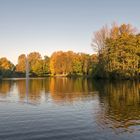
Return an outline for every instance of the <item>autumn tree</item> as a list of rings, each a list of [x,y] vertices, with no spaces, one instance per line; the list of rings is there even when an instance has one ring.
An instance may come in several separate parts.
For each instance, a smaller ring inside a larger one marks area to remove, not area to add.
[[[50,68],[51,72],[53,75],[56,74],[67,74],[67,70],[66,72],[67,67],[69,64],[67,61],[67,57],[66,53],[65,53],[61,51],[57,52],[56,52],[52,54],[50,62]]]
[[[50,68],[51,72],[54,76],[55,74],[70,75],[87,75],[91,74],[92,68],[93,68],[91,57],[90,55],[82,53],[75,53],[71,51],[65,52],[60,51],[58,52],[53,53],[50,59]]]
[[[0,57],[0,73],[1,77],[11,77],[14,70],[14,64],[11,63],[6,57],[2,57],[1,59]]]
[[[18,58],[18,64],[16,66],[16,72],[18,72],[25,73],[26,69],[26,55],[25,54],[21,54]]]
[[[43,66],[42,59],[40,53],[36,52],[32,52],[27,56],[28,62],[29,60],[30,73],[37,75],[39,74],[40,75],[41,70],[42,72]]]
[[[109,78],[107,77],[114,78],[119,78],[117,77],[124,78],[138,78],[139,72],[139,58],[140,60],[139,53],[140,46],[139,41],[139,36],[136,35],[136,31],[134,27],[133,27],[129,24],[123,24],[119,26],[115,25],[113,26],[109,29],[110,35],[105,40],[105,42],[104,47],[101,48],[98,53],[98,57],[97,74],[100,77],[104,77]],[[100,32],[102,31],[97,31]]]

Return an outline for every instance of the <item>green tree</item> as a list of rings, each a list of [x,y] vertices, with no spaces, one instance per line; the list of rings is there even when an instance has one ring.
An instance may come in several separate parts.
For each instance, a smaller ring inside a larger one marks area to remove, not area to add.
[[[50,74],[50,58],[48,56],[44,56],[43,65],[43,71],[44,75],[46,75]]]
[[[103,47],[99,50],[98,57],[97,74],[99,77],[112,78],[138,78],[139,76],[139,62],[140,58],[139,53],[140,47],[139,36],[135,34],[135,28],[128,24],[123,24],[119,26],[113,26],[110,30],[110,35],[109,37],[105,39],[105,42],[104,47]]]

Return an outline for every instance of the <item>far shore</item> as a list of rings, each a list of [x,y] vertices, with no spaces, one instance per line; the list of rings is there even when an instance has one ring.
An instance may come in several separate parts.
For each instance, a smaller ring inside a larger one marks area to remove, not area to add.
[[[93,75],[79,75],[81,74],[77,75],[72,75],[60,74],[56,74],[58,75],[53,75],[39,76],[29,76],[29,79],[38,79],[53,78],[86,78],[96,80],[106,80],[104,81],[108,80],[119,81],[119,80],[124,81],[129,81],[127,80],[134,81],[139,81],[139,79],[137,78],[132,78],[134,79],[128,78],[118,78],[120,77],[116,78],[108,78],[96,77]],[[5,80],[14,79],[12,80],[16,79],[15,80],[19,79],[23,79],[26,80],[27,79],[26,76],[12,76],[10,77],[0,77],[0,80]]]

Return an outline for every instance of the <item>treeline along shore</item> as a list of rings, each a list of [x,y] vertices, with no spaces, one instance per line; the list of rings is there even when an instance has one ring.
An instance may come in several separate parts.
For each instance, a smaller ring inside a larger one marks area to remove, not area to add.
[[[29,68],[31,78],[32,77],[36,77],[55,76],[90,76],[92,75],[94,70],[93,70],[97,60],[97,56],[93,54],[93,55],[86,54],[82,53],[75,53],[71,51],[66,52],[60,51],[56,52],[55,52],[50,56],[52,57],[45,56],[42,58],[39,52],[32,52],[30,53],[26,56],[25,54],[21,54],[18,58],[18,63],[17,65],[13,65],[10,61],[5,58],[1,58],[0,61],[0,67],[1,67],[0,71],[1,77],[25,77],[26,69],[26,61],[30,62],[29,63]]]
[[[11,61],[4,57],[0,59],[0,78],[11,77],[25,77],[26,69],[26,60],[28,60],[29,64],[30,76],[33,77],[61,76],[69,76],[73,77],[75,76],[92,77],[96,78],[117,79],[140,79],[140,35],[138,32],[138,30],[131,25],[127,24],[118,25],[114,23],[110,27],[106,25],[102,27],[99,31],[95,32],[92,41],[93,52],[97,52],[91,55],[83,53],[77,53],[70,51],[65,52],[61,51],[54,52],[50,57],[46,56],[42,58],[39,52],[32,52],[27,55],[22,54],[18,57],[18,61],[17,65],[13,65]]]

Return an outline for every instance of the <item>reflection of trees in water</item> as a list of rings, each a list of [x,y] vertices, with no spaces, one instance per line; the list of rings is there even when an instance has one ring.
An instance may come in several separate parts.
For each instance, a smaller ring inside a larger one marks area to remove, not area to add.
[[[104,81],[98,81],[96,82],[89,79],[77,78],[76,79],[70,78],[49,78],[45,79],[30,79],[29,84],[29,92],[27,95],[26,90],[26,81],[24,80],[16,80],[14,81],[10,80],[4,81],[0,81],[0,96],[5,97],[7,97],[10,92],[11,91],[13,86],[17,88],[18,90],[19,97],[21,101],[25,101],[28,95],[28,101],[32,103],[40,103],[43,97],[47,99],[48,98],[48,94],[50,95],[52,100],[56,102],[72,102],[76,100],[87,99],[89,96],[90,98],[94,96],[94,91],[99,91],[100,110],[99,111],[96,118],[97,118],[97,123],[102,127],[106,129],[106,128],[110,128],[115,131],[120,132],[124,131],[133,132],[133,129],[140,125],[140,85],[138,82],[126,81],[122,82],[118,81],[114,82]]]
[[[13,84],[13,83],[11,80],[10,82],[7,80],[0,80],[0,96],[3,97],[7,97],[8,96]]]
[[[26,81],[24,80],[17,80],[16,83],[17,89],[18,87],[18,92],[20,100],[23,101],[26,97]]]
[[[31,101],[36,102],[40,102],[41,98],[41,94],[43,87],[43,85],[42,80],[32,79],[34,80],[30,80],[29,83],[29,88],[28,99]]]
[[[93,82],[91,80],[80,78],[72,79],[74,78],[52,78],[50,84],[50,92],[51,96],[54,101],[63,102],[71,102],[77,99],[77,100],[81,100],[79,99],[87,97],[92,93],[89,92],[93,92],[94,88],[93,86]]]
[[[27,95],[26,90],[26,81],[24,80],[17,80],[16,82],[18,90],[20,100],[23,101],[28,97],[28,101],[36,103],[40,103],[41,101],[42,96],[44,96],[46,99],[47,101],[48,95],[49,93],[51,97],[54,101],[65,102],[70,102],[75,100],[78,99],[80,100],[82,98],[87,97],[91,94],[93,94],[94,93],[90,93],[94,90],[93,83],[91,80],[79,78],[74,79],[70,78],[47,78],[45,79],[30,79],[29,82],[29,90],[28,88],[29,93]]]
[[[132,130],[132,128],[133,126],[140,125],[140,84],[136,82],[128,81],[122,82],[118,81],[120,82],[101,82],[99,83],[101,84],[97,84],[97,89],[100,91],[99,94],[101,106],[100,109],[101,109],[97,117],[97,120],[100,125],[104,128],[109,127],[113,129],[118,131],[119,129],[117,128],[120,128],[120,132],[124,131],[133,132],[134,127]]]
[[[31,102],[35,103],[39,103],[40,102],[43,90],[47,89],[45,87],[45,85],[44,80],[32,79],[30,79],[29,81],[28,90],[28,94],[26,90],[27,90],[26,87],[26,80],[17,80],[16,82],[18,90],[20,100],[23,101],[26,99],[27,99]]]
[[[40,103],[42,99],[42,97],[46,99],[46,101],[49,97],[48,96],[49,94],[54,101],[65,102],[71,102],[75,100],[78,100],[83,99],[92,95],[94,90],[94,84],[92,80],[90,80],[82,78],[74,78],[76,79],[70,78],[47,78],[45,79],[30,79],[29,81],[28,88],[28,92],[27,94],[26,84],[26,80],[24,79],[16,80],[12,81],[14,80],[1,81],[0,86],[0,94],[3,96],[7,96],[13,88],[17,88],[18,95],[20,100],[21,101],[23,102],[28,100],[29,102],[34,103]]]

